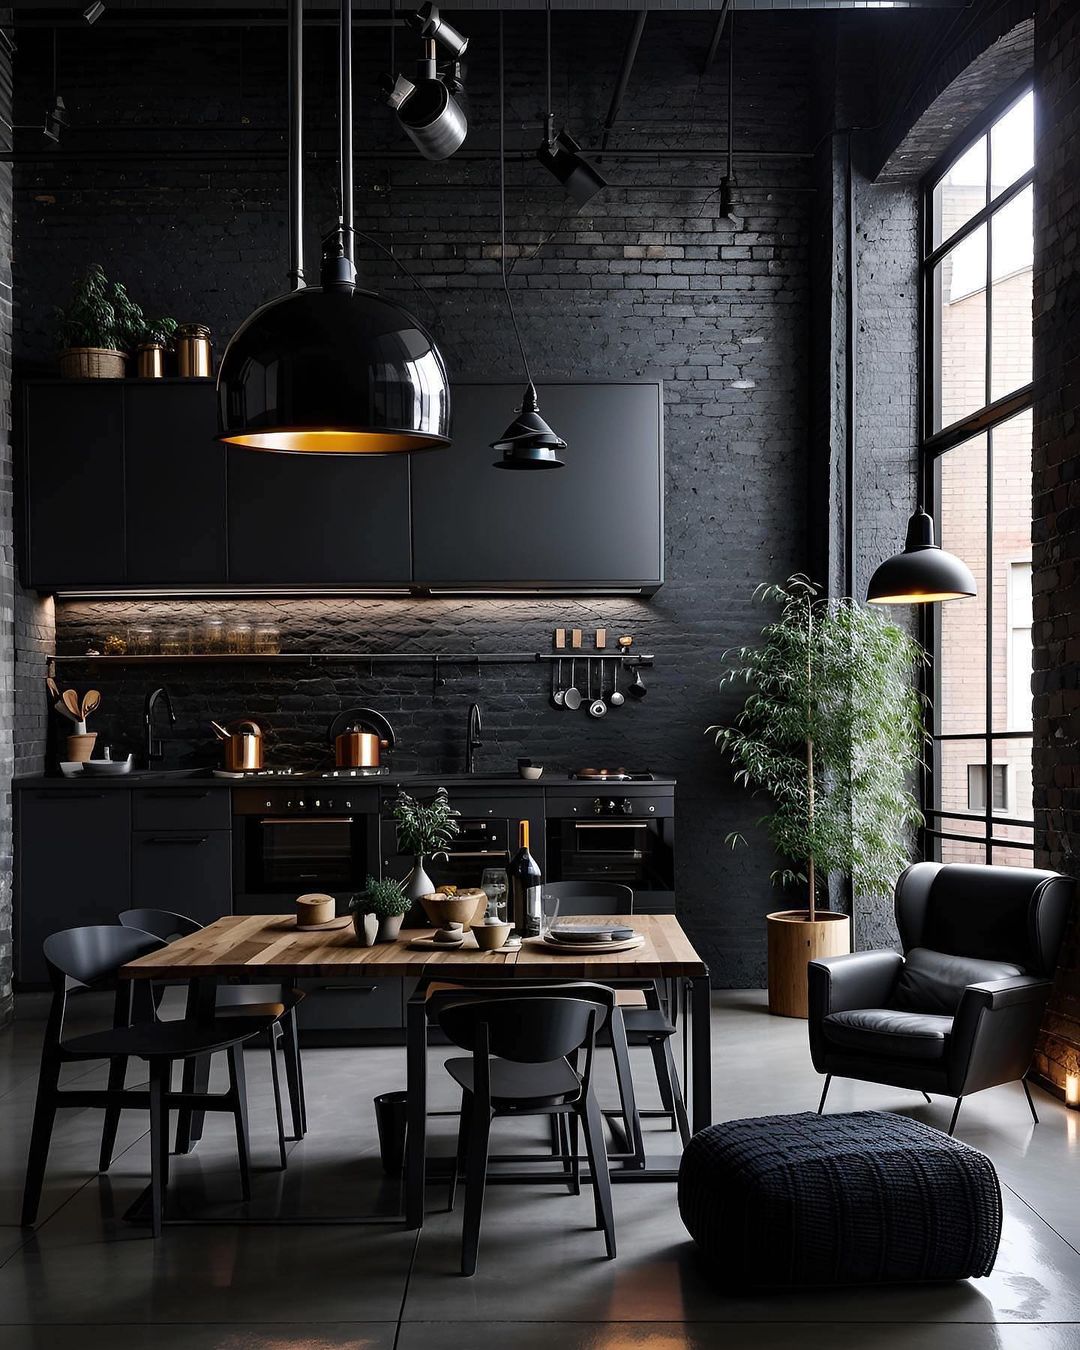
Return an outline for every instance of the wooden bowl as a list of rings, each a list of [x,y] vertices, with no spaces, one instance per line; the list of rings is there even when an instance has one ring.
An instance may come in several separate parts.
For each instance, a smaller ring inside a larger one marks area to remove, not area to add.
[[[488,924],[481,922],[474,927],[473,932],[474,937],[480,950],[499,950],[503,948],[512,930],[512,925],[508,923]]]
[[[459,891],[454,897],[435,893],[421,895],[420,901],[429,920],[435,928],[444,928],[450,923],[461,923],[465,931],[469,931],[472,925],[481,923],[486,912],[488,896],[481,888]]]
[[[322,893],[307,893],[296,898],[296,923],[299,928],[312,928],[320,926],[333,920],[336,915],[336,902],[333,896]]]

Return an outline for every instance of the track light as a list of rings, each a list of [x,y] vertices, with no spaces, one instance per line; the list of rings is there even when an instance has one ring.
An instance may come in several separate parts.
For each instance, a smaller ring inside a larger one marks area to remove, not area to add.
[[[104,13],[106,6],[101,0],[97,0],[97,2],[90,5],[82,11],[82,17],[89,25],[93,25]]]
[[[68,124],[68,118],[65,104],[62,95],[56,94],[52,105],[46,114],[43,129],[43,135],[49,140],[55,143],[59,142],[61,132]]]
[[[450,157],[464,142],[468,129],[467,115],[457,97],[463,92],[460,59],[468,47],[468,39],[439,16],[438,6],[426,2],[416,13],[407,17],[408,24],[419,32],[423,40],[423,55],[417,66],[417,76],[411,80],[403,75],[384,77],[383,83],[385,100],[423,157],[431,161],[439,161]],[[443,46],[451,58],[450,70],[441,73],[436,63],[437,45]]]
[[[546,6],[546,79],[547,95],[546,132],[544,141],[536,152],[537,159],[556,178],[580,208],[607,185],[606,181],[580,153],[580,146],[566,130],[556,133],[551,91],[552,75],[551,6],[549,0]]]

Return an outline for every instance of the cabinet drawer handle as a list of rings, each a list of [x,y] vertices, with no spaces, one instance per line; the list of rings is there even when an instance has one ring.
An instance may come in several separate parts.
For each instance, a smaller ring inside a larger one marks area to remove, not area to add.
[[[83,799],[101,799],[105,794],[101,792],[65,790],[43,790],[35,794],[39,799],[56,800]]]
[[[324,993],[355,993],[370,994],[376,992],[378,986],[371,984],[363,985],[357,984],[333,983],[319,986],[317,992]]]
[[[173,846],[183,846],[187,845],[194,846],[207,843],[208,835],[183,837],[166,835],[164,836],[153,836],[143,841],[150,845]]]
[[[208,789],[145,789],[145,796],[153,798],[175,798],[200,799],[208,797],[210,793]]]

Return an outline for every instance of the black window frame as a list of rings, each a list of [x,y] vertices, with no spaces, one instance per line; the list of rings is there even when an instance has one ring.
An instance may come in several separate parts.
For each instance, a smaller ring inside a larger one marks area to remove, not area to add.
[[[990,128],[1034,88],[1031,72],[1020,78],[955,140],[920,183],[919,331],[919,490],[940,528],[941,518],[940,466],[944,455],[984,432],[987,438],[986,573],[984,592],[975,602],[985,605],[985,711],[983,731],[942,734],[937,728],[941,694],[940,605],[922,605],[919,622],[921,641],[932,657],[924,675],[923,691],[927,699],[926,726],[929,744],[920,783],[924,824],[921,834],[922,857],[939,860],[943,840],[981,845],[986,863],[993,862],[995,848],[1019,849],[1034,854],[1034,818],[1018,818],[993,809],[993,790],[988,791],[984,812],[944,811],[936,807],[936,790],[941,771],[940,746],[945,742],[962,742],[981,747],[988,785],[993,785],[994,745],[1007,739],[1032,739],[1033,731],[995,731],[992,689],[994,576],[993,453],[994,430],[1034,406],[1033,381],[995,400],[990,399],[992,343],[992,238],[987,249],[985,360],[987,401],[978,411],[935,430],[938,394],[935,378],[939,357],[937,263],[962,240],[989,223],[1000,210],[1035,182],[1035,165],[991,199],[942,243],[934,245],[934,189],[947,172],[983,135],[987,137],[987,192],[992,188]],[[1032,829],[1032,842],[1000,838],[995,831],[1005,825]],[[983,832],[967,834],[942,828],[951,821],[981,823]]]

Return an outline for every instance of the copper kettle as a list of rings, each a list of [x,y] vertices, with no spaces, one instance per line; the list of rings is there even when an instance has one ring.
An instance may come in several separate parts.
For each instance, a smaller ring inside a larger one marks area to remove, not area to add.
[[[375,710],[359,708],[344,711],[334,718],[329,727],[328,737],[334,747],[336,766],[341,769],[380,768],[382,750],[393,750],[396,743],[394,731],[386,718]]]
[[[224,745],[225,768],[231,772],[257,771],[263,769],[263,736],[261,728],[251,720],[245,719],[233,723],[224,728],[215,723],[211,724]]]

